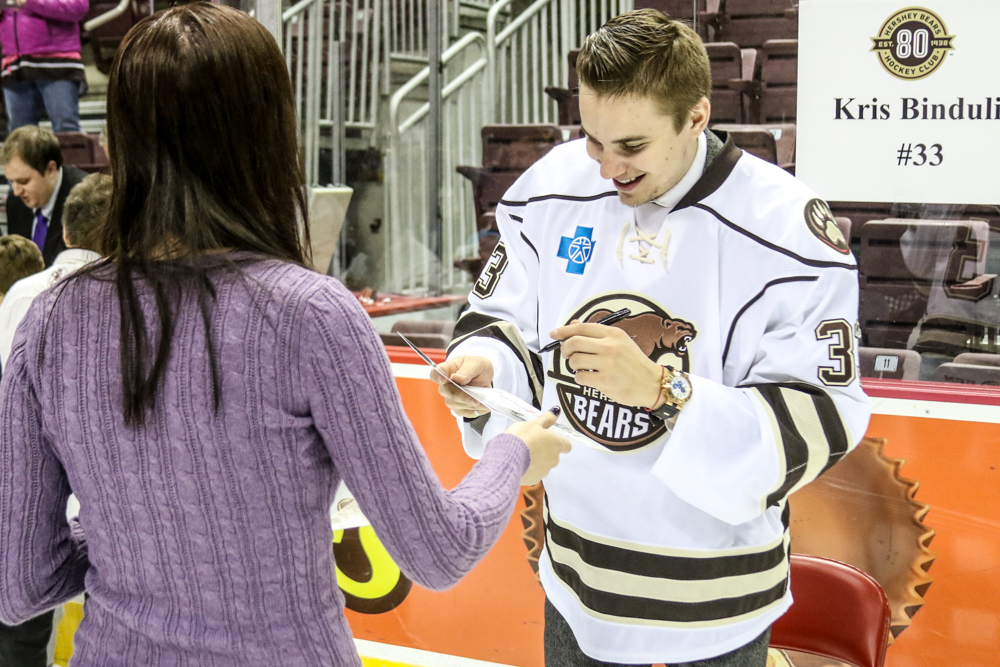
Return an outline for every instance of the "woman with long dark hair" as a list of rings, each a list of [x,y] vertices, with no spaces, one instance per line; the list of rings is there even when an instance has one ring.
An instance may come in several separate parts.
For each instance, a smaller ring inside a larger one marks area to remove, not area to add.
[[[549,470],[569,444],[546,429],[554,417],[517,425],[488,444],[482,459],[455,490],[442,489],[401,407],[387,357],[365,313],[342,284],[304,268],[308,235],[290,82],[274,38],[252,18],[223,6],[199,3],[172,8],[141,21],[125,38],[114,64],[108,88],[108,143],[115,189],[102,247],[107,258],[36,299],[15,340],[0,389],[0,622],[19,623],[87,590],[90,596],[75,641],[74,667],[142,666],[359,665],[334,572],[328,511],[339,481],[345,481],[398,565],[419,584],[436,589],[452,585],[481,558],[504,530],[522,480],[532,484]],[[79,522],[68,526],[64,513],[71,490],[82,504]]]

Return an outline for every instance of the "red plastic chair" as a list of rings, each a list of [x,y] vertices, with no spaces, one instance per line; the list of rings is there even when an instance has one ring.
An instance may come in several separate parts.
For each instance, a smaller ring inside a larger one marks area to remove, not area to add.
[[[791,557],[791,585],[794,604],[772,627],[770,643],[772,647],[808,653],[862,667],[883,667],[890,628],[890,607],[883,589],[872,577],[853,566],[834,560],[794,553]]]

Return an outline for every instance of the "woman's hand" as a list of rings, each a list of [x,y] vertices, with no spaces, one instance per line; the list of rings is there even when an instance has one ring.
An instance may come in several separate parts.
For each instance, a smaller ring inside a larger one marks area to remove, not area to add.
[[[530,463],[528,469],[521,478],[521,484],[525,486],[533,486],[547,476],[551,469],[557,465],[561,454],[568,453],[571,449],[571,445],[568,440],[547,429],[557,422],[557,415],[552,412],[545,412],[540,416],[532,421],[518,422],[510,426],[505,432],[519,438],[527,444],[530,452]]]

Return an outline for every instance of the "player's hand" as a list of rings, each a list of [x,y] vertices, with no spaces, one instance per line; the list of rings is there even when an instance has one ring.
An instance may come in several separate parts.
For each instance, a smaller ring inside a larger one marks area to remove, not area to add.
[[[456,356],[445,361],[437,367],[445,373],[457,384],[484,387],[492,386],[494,371],[492,364],[487,358],[475,356]],[[465,418],[474,418],[488,413],[489,409],[481,403],[451,384],[436,370],[431,369],[431,379],[437,383],[439,393],[444,397],[446,406],[456,415]]]
[[[562,340],[560,353],[567,361],[570,368],[576,371],[575,380],[579,385],[597,389],[619,404],[650,408],[660,401],[659,389],[662,372],[661,367],[646,356],[626,332],[616,327],[573,320],[569,325],[557,328],[549,334],[553,339]]]
[[[530,452],[530,463],[528,469],[521,478],[521,484],[525,486],[533,486],[542,480],[557,465],[561,454],[567,453],[572,449],[569,441],[548,429],[557,421],[557,416],[551,412],[547,411],[534,420],[514,423],[505,432],[515,436],[526,442]]]

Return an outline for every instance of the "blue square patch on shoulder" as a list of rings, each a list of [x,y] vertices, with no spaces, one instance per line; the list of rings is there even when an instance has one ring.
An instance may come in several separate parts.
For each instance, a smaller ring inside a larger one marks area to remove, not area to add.
[[[557,257],[568,260],[566,272],[579,275],[583,274],[587,264],[592,258],[594,243],[592,239],[593,228],[577,226],[574,237],[561,237],[560,246]]]

